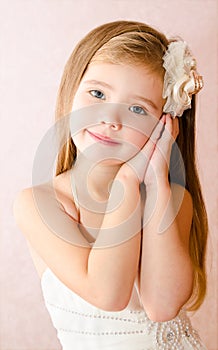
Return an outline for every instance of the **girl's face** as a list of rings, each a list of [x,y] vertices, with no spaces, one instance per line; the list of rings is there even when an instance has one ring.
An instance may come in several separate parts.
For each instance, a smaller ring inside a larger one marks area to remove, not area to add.
[[[72,111],[80,111],[77,118],[76,112],[71,121],[74,131],[77,122],[83,114],[85,119],[83,127],[80,126],[79,132],[75,133],[71,131],[74,142],[79,152],[83,152],[88,149],[92,151],[86,154],[96,154],[96,161],[101,153],[101,157],[121,162],[125,162],[136,154],[144,145],[147,141],[151,133],[162,114],[162,110],[164,102],[162,97],[163,85],[162,79],[158,74],[149,72],[148,67],[141,65],[115,64],[107,63],[91,62],[88,67],[81,81],[74,98],[73,107]]]

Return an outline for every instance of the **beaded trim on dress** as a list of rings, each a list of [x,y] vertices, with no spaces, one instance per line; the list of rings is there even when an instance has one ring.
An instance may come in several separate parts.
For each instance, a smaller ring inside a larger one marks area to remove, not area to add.
[[[112,346],[112,350],[207,350],[202,344],[197,333],[192,327],[191,323],[184,310],[181,310],[179,314],[172,320],[164,322],[154,322],[149,319],[145,312],[137,301],[136,296],[133,303],[128,305],[126,309],[118,312],[109,312],[100,309],[87,302],[78,295],[69,289],[55,276],[51,270],[47,269],[43,275],[42,280],[42,288],[46,306],[50,314],[53,323],[55,327],[64,350],[69,350],[66,344],[77,344],[76,349],[91,349],[95,350],[106,349],[110,349],[110,345],[117,341],[117,346]],[[133,294],[136,287],[134,285]],[[89,344],[86,348],[84,344]]]
[[[126,322],[130,322],[142,324],[147,328],[137,330],[119,331],[116,330],[112,331],[95,332],[91,331],[77,330],[69,328],[60,328],[57,330],[61,333],[66,333],[86,335],[97,336],[113,336],[145,334],[152,334],[153,331],[155,335],[154,340],[155,348],[150,348],[150,350],[158,349],[159,350],[182,350],[186,349],[182,343],[182,339],[188,344],[192,346],[192,349],[204,349],[200,343],[200,339],[196,331],[192,327],[189,320],[185,314],[180,313],[178,318],[172,321],[164,322],[159,323],[150,321],[145,315],[145,318],[137,321],[130,318],[122,317],[105,316],[82,313],[72,310],[63,308],[59,306],[46,302],[47,307],[62,310],[60,311],[68,312],[77,316],[88,317],[92,319],[110,320]],[[129,314],[134,313],[135,312],[129,309]]]

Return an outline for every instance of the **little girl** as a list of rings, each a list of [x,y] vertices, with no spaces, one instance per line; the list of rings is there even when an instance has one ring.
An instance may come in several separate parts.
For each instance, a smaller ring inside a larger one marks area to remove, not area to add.
[[[197,333],[192,327],[186,311],[198,309],[202,303],[206,292],[205,257],[207,234],[207,218],[195,164],[195,96],[203,86],[202,77],[198,75],[195,60],[183,40],[168,40],[163,34],[143,23],[127,21],[118,21],[105,24],[93,30],[77,45],[66,65],[60,87],[57,103],[57,131],[62,134],[57,160],[56,175],[51,181],[23,190],[15,200],[14,211],[17,222],[28,241],[35,265],[40,276],[45,303],[57,332],[63,350],[96,350],[100,349],[139,350],[205,349]]]

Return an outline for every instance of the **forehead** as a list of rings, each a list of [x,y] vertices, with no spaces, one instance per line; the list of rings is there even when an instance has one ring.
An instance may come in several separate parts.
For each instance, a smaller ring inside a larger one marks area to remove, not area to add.
[[[103,80],[105,79],[115,83],[116,84],[118,80],[122,85],[122,82],[127,81],[131,82],[136,86],[143,88],[148,84],[154,86],[152,87],[158,86],[162,88],[163,86],[163,80],[161,75],[156,72],[153,72],[148,66],[140,64],[136,65],[125,63],[119,64],[96,62],[91,62],[88,66],[84,75],[81,81],[81,83],[93,77]]]

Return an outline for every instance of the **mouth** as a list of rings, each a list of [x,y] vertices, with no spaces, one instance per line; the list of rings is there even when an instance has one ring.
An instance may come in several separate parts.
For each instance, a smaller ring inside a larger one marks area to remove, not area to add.
[[[106,145],[110,145],[112,146],[119,145],[120,143],[116,141],[115,141],[109,137],[107,136],[96,133],[91,132],[88,130],[87,129],[88,134],[95,140]]]

